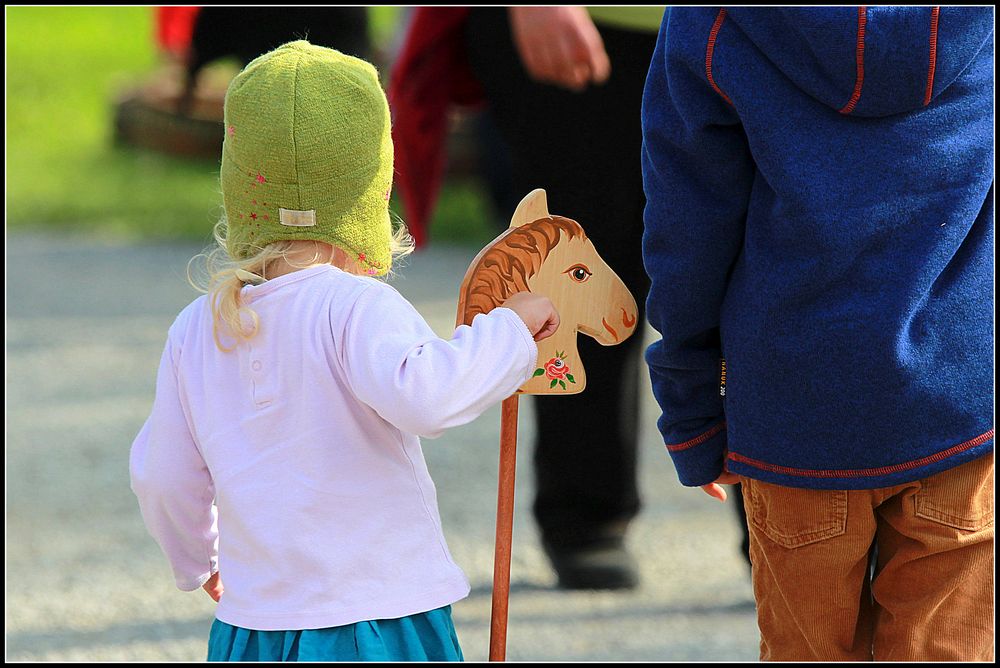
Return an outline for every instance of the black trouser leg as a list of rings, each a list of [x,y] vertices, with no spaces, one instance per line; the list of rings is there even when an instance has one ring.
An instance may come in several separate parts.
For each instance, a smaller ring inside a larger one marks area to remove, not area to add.
[[[469,60],[483,85],[497,125],[510,148],[515,188],[520,198],[538,186],[547,190],[549,211],[579,221],[606,262],[616,271],[632,292],[641,310],[637,334],[619,346],[604,347],[581,335],[579,351],[589,379],[586,391],[575,396],[535,398],[537,437],[534,461],[538,485],[534,509],[544,541],[561,546],[582,545],[621,534],[640,508],[637,485],[638,375],[642,369],[642,320],[648,283],[641,261],[642,214],[645,203],[641,180],[641,137],[640,114],[643,85],[655,42],[655,35],[600,28],[613,69],[609,82],[577,93],[529,80],[513,47],[505,8],[474,8],[467,27]]]

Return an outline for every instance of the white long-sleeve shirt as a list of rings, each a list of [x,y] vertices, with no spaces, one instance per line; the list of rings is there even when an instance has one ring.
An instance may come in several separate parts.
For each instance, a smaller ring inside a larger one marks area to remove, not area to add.
[[[243,290],[261,320],[259,334],[229,354],[218,351],[212,336],[212,316],[205,296],[186,307],[171,326],[159,369],[152,413],[131,446],[131,479],[146,526],[168,557],[180,590],[195,590],[219,569],[225,589],[217,608],[218,620],[257,630],[290,630],[336,626],[364,620],[400,617],[450,604],[469,594],[469,582],[451,557],[442,532],[435,492],[417,436],[434,437],[444,429],[468,422],[515,391],[534,372],[537,348],[527,327],[513,311],[502,307],[457,328],[450,341],[439,338],[410,304],[391,286],[324,265],[291,273]]]

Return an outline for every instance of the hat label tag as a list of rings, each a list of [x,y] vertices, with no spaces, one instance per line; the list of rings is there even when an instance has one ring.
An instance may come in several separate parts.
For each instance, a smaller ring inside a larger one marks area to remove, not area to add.
[[[316,215],[315,210],[300,211],[296,210],[291,210],[279,208],[279,220],[282,225],[296,227],[316,226]]]

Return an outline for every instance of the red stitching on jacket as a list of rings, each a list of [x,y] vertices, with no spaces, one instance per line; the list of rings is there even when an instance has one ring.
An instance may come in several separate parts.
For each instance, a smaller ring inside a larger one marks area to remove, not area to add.
[[[667,451],[674,452],[685,450],[698,445],[708,440],[725,428],[727,422],[723,421],[698,436],[678,444],[666,444]]]
[[[866,7],[862,6],[858,8],[858,21],[856,55],[856,66],[857,70],[855,87],[849,102],[838,112],[842,114],[850,114],[854,109],[860,97],[864,78],[864,42],[866,22]]]
[[[904,463],[883,467],[866,469],[822,470],[801,469],[780,466],[758,461],[733,452],[729,453],[728,458],[732,460],[772,472],[795,476],[822,478],[847,478],[881,476],[921,467],[939,461],[988,441],[994,437],[994,430],[992,429],[977,437],[930,456]]]
[[[940,7],[933,7],[931,13],[931,20],[929,44],[930,45],[927,83],[923,105],[927,106],[931,100],[936,66],[937,36]]]
[[[727,9],[721,7],[709,34],[706,51],[706,73],[707,79],[713,89],[728,103],[732,106],[733,104],[729,97],[723,92],[715,82],[712,73],[712,61],[716,39],[719,31],[726,16]]]

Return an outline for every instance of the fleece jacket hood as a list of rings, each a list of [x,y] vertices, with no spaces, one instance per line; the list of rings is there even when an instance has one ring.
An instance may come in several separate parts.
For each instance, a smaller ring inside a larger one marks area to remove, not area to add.
[[[946,90],[992,39],[992,8],[942,7],[916,11],[911,7],[841,7],[743,8],[735,7],[726,10],[732,21],[774,66],[811,97],[836,110],[850,108],[852,115],[864,117],[886,116],[913,110],[923,106]]]

